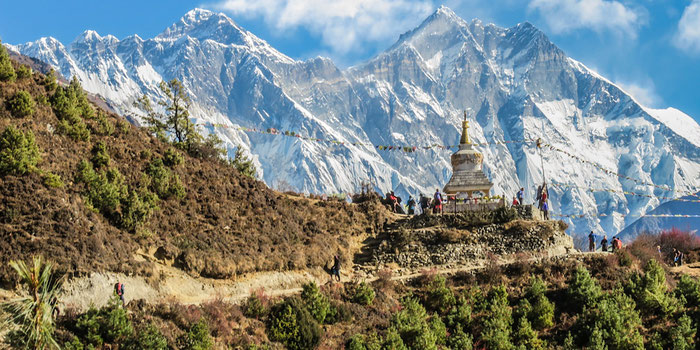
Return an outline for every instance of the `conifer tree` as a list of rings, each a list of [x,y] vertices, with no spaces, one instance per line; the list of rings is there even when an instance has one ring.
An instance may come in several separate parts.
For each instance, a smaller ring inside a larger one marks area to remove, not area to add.
[[[0,81],[14,81],[16,78],[16,73],[12,64],[12,62],[4,46],[3,47],[0,41]]]
[[[508,295],[504,285],[492,288],[489,292],[488,299],[487,316],[484,321],[481,337],[487,345],[489,349],[499,350],[504,349],[512,349],[513,346],[510,340],[510,333],[512,321],[511,312],[508,301]]]
[[[679,319],[676,326],[671,330],[671,337],[674,350],[690,350],[694,349],[695,341],[696,329],[694,328],[690,317],[685,314],[683,314]]]

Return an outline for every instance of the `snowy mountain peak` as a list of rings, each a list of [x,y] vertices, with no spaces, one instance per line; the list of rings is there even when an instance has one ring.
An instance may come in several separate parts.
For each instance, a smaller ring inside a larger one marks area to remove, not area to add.
[[[102,38],[96,31],[92,30],[85,30],[84,32],[79,35],[74,39],[73,43],[87,43],[99,41],[102,41]]]
[[[23,54],[45,61],[66,77],[77,76],[88,91],[101,95],[123,114],[132,114],[135,97],[146,93],[153,101],[160,100],[157,83],[175,78],[181,80],[192,97],[191,115],[226,142],[230,155],[239,146],[252,156],[262,178],[270,187],[317,193],[355,192],[363,181],[371,182],[382,193],[392,189],[406,198],[409,194],[430,193],[450,180],[450,149],[428,145],[453,145],[459,139],[462,111],[469,108],[470,134],[484,156],[484,170],[494,185],[491,194],[511,196],[521,187],[526,188],[525,200],[531,203],[544,171],[536,148],[517,140],[540,138],[563,151],[541,148],[548,183],[570,185],[550,188],[551,212],[569,215],[570,232],[618,232],[639,215],[684,192],[700,190],[700,125],[677,110],[646,110],[623,91],[563,53],[538,29],[526,22],[507,29],[475,20],[467,23],[447,7],[440,7],[416,28],[402,35],[393,46],[365,63],[341,71],[327,57],[298,61],[285,56],[223,14],[200,9],[192,10],[156,38],[128,37],[119,42],[103,37],[101,43],[85,45],[100,36],[87,31],[82,42],[67,49],[52,37],[14,47]],[[220,125],[291,131],[314,138],[346,142],[324,142],[242,131]],[[371,146],[396,145],[390,149]],[[403,152],[412,145],[414,152]]]

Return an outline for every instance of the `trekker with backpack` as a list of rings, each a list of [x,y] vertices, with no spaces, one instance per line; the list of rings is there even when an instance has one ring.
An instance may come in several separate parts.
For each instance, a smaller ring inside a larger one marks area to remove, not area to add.
[[[442,199],[443,201],[442,195],[439,191],[439,189],[436,189],[436,191],[434,195],[434,203],[433,212],[436,213],[442,213]]]
[[[122,303],[123,308],[125,306],[124,291],[124,284],[120,282],[117,282],[115,285],[115,291],[116,295],[118,295]]]
[[[603,239],[601,241],[601,245],[603,253],[608,251],[608,244],[607,235],[604,235]]]
[[[331,277],[333,280],[333,276],[336,276],[339,282],[341,280],[340,273],[341,266],[341,262],[339,257],[340,256],[336,255],[334,257],[334,263],[331,269]]]
[[[524,192],[524,188],[522,186],[519,191],[517,193],[517,197],[519,204],[519,205],[523,205]]]
[[[589,250],[590,252],[594,252],[596,248],[595,247],[595,236],[592,230],[588,236],[589,244]]]
[[[409,199],[407,203],[408,209],[408,215],[414,215],[416,203],[412,196],[409,196]]]

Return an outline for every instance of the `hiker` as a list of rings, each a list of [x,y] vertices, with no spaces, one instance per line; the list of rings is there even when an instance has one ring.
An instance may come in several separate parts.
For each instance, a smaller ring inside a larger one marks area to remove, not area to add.
[[[588,236],[589,244],[589,250],[590,252],[594,252],[596,248],[595,247],[595,236],[593,231],[592,230]]]
[[[542,190],[542,185],[538,185],[538,186],[536,190],[536,199],[540,204],[540,206],[537,208],[541,207],[541,202]]]
[[[429,198],[425,196],[421,193],[419,203],[420,203],[421,213],[423,214],[427,213],[427,210],[429,206]]]
[[[513,197],[512,206],[518,206],[519,204],[519,203],[516,197]]]
[[[396,198],[396,212],[400,214],[406,214],[406,213],[403,208],[402,201],[401,197],[397,196],[395,196]]]
[[[546,189],[546,185],[544,186],[542,191],[543,191],[540,196],[540,204],[539,202],[540,208],[543,204],[543,203],[547,202],[548,196]]]
[[[442,213],[442,195],[439,191],[439,189],[436,189],[436,191],[434,195],[434,200],[433,213]]]
[[[388,195],[388,201],[392,208],[392,212],[396,213],[397,211],[398,202],[397,201],[397,197],[395,196],[393,191],[391,191]]]
[[[333,280],[333,277],[336,276],[338,280],[339,283],[341,279],[340,276],[340,267],[341,265],[340,260],[338,255],[335,255],[334,258],[334,264],[331,268],[331,280]]]
[[[614,237],[612,242],[613,252],[622,248],[622,244],[621,240],[618,237]]]
[[[407,203],[408,209],[408,215],[414,215],[415,213],[415,209],[416,203],[412,196],[409,196],[409,199]]]
[[[517,193],[517,197],[519,204],[519,205],[523,205],[524,189],[522,186],[519,191]]]
[[[118,295],[122,303],[123,308],[125,306],[124,291],[124,287],[123,283],[117,282],[115,285],[115,291],[116,295]]]
[[[656,248],[657,248],[657,252],[659,256],[660,261],[664,261],[663,256],[660,245],[657,245]]]
[[[603,252],[607,252],[608,250],[608,244],[607,235],[604,235],[603,239],[601,241],[601,247]]]
[[[684,255],[682,251],[678,250],[679,257],[678,258],[678,265],[676,266],[681,266],[683,265],[683,261]]]
[[[543,215],[545,220],[549,220],[548,209],[549,209],[548,204],[549,203],[545,201],[542,206]]]

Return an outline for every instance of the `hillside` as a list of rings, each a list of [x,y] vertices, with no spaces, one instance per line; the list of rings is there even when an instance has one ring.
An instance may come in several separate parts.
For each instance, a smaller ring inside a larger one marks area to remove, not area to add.
[[[155,251],[160,262],[172,265],[194,276],[226,278],[247,272],[289,270],[325,265],[337,252],[349,259],[348,249],[356,237],[376,231],[384,221],[384,211],[377,203],[350,205],[344,202],[311,200],[272,191],[261,182],[240,174],[230,165],[217,159],[195,158],[152,136],[144,129],[132,126],[123,118],[96,107],[87,101],[85,94],[76,82],[62,88],[53,80],[38,72],[27,73],[26,67],[9,60],[15,71],[24,73],[11,81],[0,81],[0,134],[11,126],[23,133],[32,133],[41,158],[26,174],[5,173],[0,176],[0,246],[0,286],[11,287],[14,280],[7,264],[11,259],[27,259],[36,253],[52,259],[60,269],[76,277],[95,271],[111,271],[148,276],[153,274],[152,263],[133,260],[137,251]],[[19,95],[30,96],[32,111],[26,115],[15,107]],[[68,95],[70,99],[58,102],[57,95]]]
[[[88,30],[68,44],[47,36],[30,43],[14,43],[11,49],[43,61],[68,78],[76,76],[89,92],[102,96],[125,116],[139,115],[132,102],[144,93],[154,101],[160,98],[157,83],[175,78],[183,82],[193,99],[193,117],[226,142],[230,154],[240,146],[254,158],[261,178],[272,188],[319,194],[356,192],[361,182],[370,181],[381,194],[393,189],[404,198],[444,186],[451,176],[449,158],[454,149],[439,147],[457,144],[464,109],[468,111],[470,137],[484,155],[484,168],[493,184],[493,194],[510,196],[524,186],[526,201],[532,203],[536,186],[542,182],[541,160],[535,145],[519,141],[541,139],[559,149],[542,148],[547,181],[568,186],[549,189],[552,213],[565,215],[572,234],[586,234],[592,230],[614,235],[641,215],[667,200],[700,190],[700,143],[695,135],[700,128],[692,118],[677,110],[653,110],[640,105],[635,98],[561,50],[540,30],[528,22],[505,28],[475,20],[465,21],[443,6],[377,56],[344,70],[327,57],[299,61],[286,56],[224,14],[195,8],[152,39],[133,35],[123,38]],[[309,139],[250,132],[248,128],[294,132]],[[403,147],[416,147],[416,152],[403,152]],[[315,139],[339,141],[321,143]],[[630,197],[624,192],[640,193]]]

